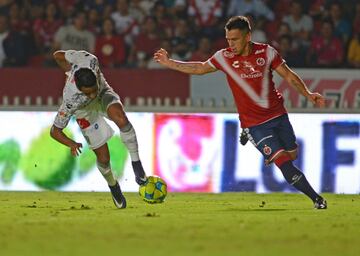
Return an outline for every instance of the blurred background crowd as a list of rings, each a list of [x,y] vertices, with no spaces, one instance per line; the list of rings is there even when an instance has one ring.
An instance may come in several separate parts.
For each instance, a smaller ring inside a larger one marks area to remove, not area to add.
[[[162,68],[151,60],[155,50],[161,47],[167,50],[173,59],[206,61],[215,51],[228,46],[224,37],[224,26],[228,18],[235,15],[245,15],[250,19],[252,26],[252,40],[273,45],[286,60],[290,67],[360,68],[360,0],[232,0],[87,0],[51,0],[47,1],[35,0],[0,0],[0,67],[17,67],[21,66],[42,67],[55,67],[52,54],[55,50],[64,49],[87,50],[97,55],[102,67],[145,68]]]

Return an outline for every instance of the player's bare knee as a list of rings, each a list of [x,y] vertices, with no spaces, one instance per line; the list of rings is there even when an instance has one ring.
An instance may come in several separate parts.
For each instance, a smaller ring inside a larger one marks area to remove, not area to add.
[[[298,156],[298,152],[296,149],[295,151],[287,152],[291,158],[292,160],[296,160]]]
[[[119,128],[123,127],[128,124],[128,119],[124,110],[123,109],[121,104],[115,103],[117,104],[113,104],[108,107],[107,113],[109,117]]]

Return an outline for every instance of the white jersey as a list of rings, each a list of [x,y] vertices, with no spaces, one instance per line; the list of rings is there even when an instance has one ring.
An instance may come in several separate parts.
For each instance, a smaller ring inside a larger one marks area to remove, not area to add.
[[[90,105],[99,105],[97,104],[91,104],[99,101],[99,97],[101,97],[104,91],[111,89],[105,79],[103,75],[100,71],[97,57],[85,51],[79,51],[69,50],[65,52],[65,58],[71,65],[71,70],[66,73],[67,77],[65,85],[63,92],[63,101],[59,109],[54,122],[54,125],[59,128],[65,128],[67,125],[72,115],[76,115],[76,112]],[[92,99],[88,97],[79,90],[76,86],[74,77],[74,73],[81,68],[88,68],[92,70],[96,76],[98,81],[98,94],[96,98]]]

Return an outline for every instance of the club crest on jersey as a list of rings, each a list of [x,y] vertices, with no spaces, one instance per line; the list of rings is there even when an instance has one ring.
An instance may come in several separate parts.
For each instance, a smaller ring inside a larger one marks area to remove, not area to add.
[[[223,53],[224,57],[229,58],[233,58],[235,56],[233,52],[229,51],[224,51]]]
[[[269,146],[265,145],[263,149],[264,154],[266,155],[270,155],[272,152],[272,150]]]
[[[256,64],[259,66],[263,66],[265,63],[265,59],[263,58],[257,58],[256,60]]]

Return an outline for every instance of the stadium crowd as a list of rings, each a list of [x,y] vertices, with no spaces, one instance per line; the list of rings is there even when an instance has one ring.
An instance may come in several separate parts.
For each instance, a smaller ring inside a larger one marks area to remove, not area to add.
[[[50,0],[0,0],[0,67],[13,67],[26,66],[49,67],[56,66],[51,55],[55,50],[62,49],[88,50],[98,56],[100,64],[104,67],[147,68],[162,68],[151,59],[154,51],[161,47],[167,50],[173,58],[181,60],[207,60],[216,50],[228,46],[224,37],[224,25],[229,16],[246,15],[252,23],[252,40],[272,44],[286,60],[290,67],[360,68],[360,0],[337,1],[333,0],[185,0]]]

